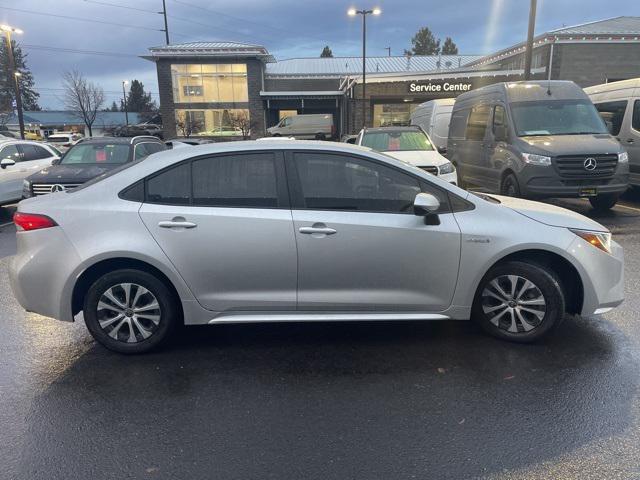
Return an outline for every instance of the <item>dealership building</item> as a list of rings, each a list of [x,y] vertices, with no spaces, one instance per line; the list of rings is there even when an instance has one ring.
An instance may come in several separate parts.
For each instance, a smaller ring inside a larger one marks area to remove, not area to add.
[[[486,56],[475,55],[402,56],[367,57],[366,98],[362,98],[362,57],[300,58],[276,61],[265,46],[232,42],[197,42],[150,48],[145,58],[157,64],[161,111],[166,138],[187,134],[216,137],[237,137],[242,135],[242,123],[250,121],[252,138],[264,136],[266,129],[285,117],[298,114],[321,113],[332,114],[338,134],[356,133],[363,124],[363,103],[367,126],[403,125],[408,123],[411,112],[419,103],[438,98],[450,98],[488,84],[522,79],[525,45],[521,43]],[[640,17],[618,17],[550,31],[535,37],[532,59],[532,79],[572,80],[583,87],[640,76]]]

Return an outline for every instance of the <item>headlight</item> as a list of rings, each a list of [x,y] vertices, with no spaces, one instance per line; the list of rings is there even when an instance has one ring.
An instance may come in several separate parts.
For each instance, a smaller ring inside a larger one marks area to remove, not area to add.
[[[527,164],[535,165],[540,166],[551,166],[551,158],[548,156],[526,153],[522,153],[523,159]]]
[[[625,151],[626,152],[618,153],[618,162],[621,163],[628,163],[628,153]]]
[[[31,184],[28,180],[24,179],[23,182],[22,197],[25,198],[29,198],[32,196],[31,189]]]
[[[573,233],[580,237],[595,247],[607,253],[611,253],[611,233],[607,232],[597,232],[575,229],[570,229]]]
[[[439,174],[448,174],[453,173],[455,169],[452,163],[450,162],[446,162],[448,163],[439,166]]]

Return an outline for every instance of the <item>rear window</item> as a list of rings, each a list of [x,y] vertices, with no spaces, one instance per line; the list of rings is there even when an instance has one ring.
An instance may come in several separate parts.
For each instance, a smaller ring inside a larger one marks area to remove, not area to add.
[[[66,136],[49,136],[48,139],[49,142],[56,143],[68,143],[70,142],[70,138]]]
[[[81,143],[71,148],[61,160],[61,164],[121,164],[129,162],[130,147],[126,144],[93,144]]]
[[[365,132],[361,145],[369,147],[377,151],[399,151],[434,150],[426,135],[420,131],[399,131],[395,132],[392,131],[388,132]]]

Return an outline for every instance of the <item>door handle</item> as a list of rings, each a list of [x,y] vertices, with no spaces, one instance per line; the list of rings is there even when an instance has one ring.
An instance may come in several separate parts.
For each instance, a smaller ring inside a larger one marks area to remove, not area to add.
[[[313,226],[311,227],[300,227],[299,232],[303,234],[318,234],[331,235],[337,233],[335,229],[324,226],[322,227],[318,226],[318,227]]]
[[[182,220],[173,220],[171,221],[160,221],[158,224],[159,227],[164,228],[180,228],[189,229],[194,228],[198,225],[194,223]]]
[[[625,141],[629,144],[633,144],[634,143],[634,139],[628,139]]]

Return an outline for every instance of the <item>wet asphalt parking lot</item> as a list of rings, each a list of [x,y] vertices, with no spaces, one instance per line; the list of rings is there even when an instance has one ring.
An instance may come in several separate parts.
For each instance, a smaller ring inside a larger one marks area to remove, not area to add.
[[[597,215],[582,200],[554,202],[593,217],[610,228],[626,251],[626,303],[602,317],[568,318],[555,336],[535,345],[510,344],[483,335],[471,322],[328,323],[214,326],[185,329],[171,346],[159,352],[140,356],[121,356],[96,345],[82,323],[62,323],[24,312],[14,300],[7,281],[7,260],[16,251],[13,225],[0,226],[0,367],[0,479],[297,479],[472,479],[640,479],[640,295],[640,195],[629,195],[610,213]],[[10,221],[11,208],[0,209],[0,225]]]

